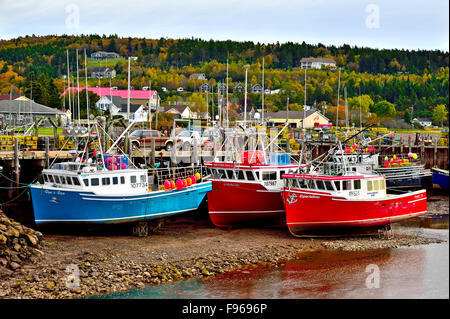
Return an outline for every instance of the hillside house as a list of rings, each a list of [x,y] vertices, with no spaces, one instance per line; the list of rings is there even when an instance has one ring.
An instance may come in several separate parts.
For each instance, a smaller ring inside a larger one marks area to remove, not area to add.
[[[111,78],[111,79],[116,77],[116,72],[114,69],[97,67],[98,68],[94,68],[91,73],[91,78],[96,78],[100,79],[107,78]]]
[[[102,60],[108,58],[121,58],[121,56],[117,53],[113,52],[97,51],[98,52],[91,53],[91,59],[98,60]]]
[[[317,69],[321,69],[323,66],[336,67],[336,61],[330,58],[302,58],[300,61],[302,70],[303,69],[313,69],[311,68]]]

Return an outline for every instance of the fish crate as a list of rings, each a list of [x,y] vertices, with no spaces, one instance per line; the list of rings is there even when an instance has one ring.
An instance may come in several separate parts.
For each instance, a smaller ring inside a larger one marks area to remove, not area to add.
[[[11,140],[12,136],[5,135],[1,135],[3,136],[0,136],[0,142],[9,141]]]

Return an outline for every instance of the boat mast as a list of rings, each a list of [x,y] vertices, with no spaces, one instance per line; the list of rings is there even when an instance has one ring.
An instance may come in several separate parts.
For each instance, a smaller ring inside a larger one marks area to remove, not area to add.
[[[228,108],[228,77],[228,57],[227,55],[227,59],[226,76],[226,91],[227,89],[226,96],[226,122],[227,124],[226,126],[228,129],[229,125]]]
[[[90,134],[90,130],[89,115],[89,104],[88,89],[87,72],[87,65],[86,52],[86,48],[84,48],[85,67],[85,84],[86,102],[87,118],[88,134]]]
[[[67,50],[67,70],[68,88],[68,97],[70,117],[70,122],[72,122],[72,112],[71,101],[70,84],[70,70],[69,61],[69,57],[68,48]]]
[[[264,124],[264,93],[265,95],[264,88],[264,58],[263,56],[262,67],[262,101],[261,118],[261,123]]]
[[[152,95],[152,79],[151,79],[149,80],[148,81],[148,92],[149,90],[148,99],[148,104],[147,119],[149,127],[149,129],[152,129],[152,107],[150,106],[150,102]],[[145,146],[145,143],[144,144]]]
[[[338,120],[339,108],[339,104],[340,88],[340,80],[341,68],[339,68],[339,75],[338,84],[337,101],[336,118],[336,127],[338,127],[338,122],[339,118]]]
[[[305,77],[304,94],[304,98],[303,115],[302,127],[303,129],[305,128],[304,121],[305,123],[306,113],[306,93],[307,77],[307,69],[305,65]]]
[[[78,116],[78,126],[81,126],[80,107],[79,88],[79,75],[78,58],[78,49],[76,49],[76,56],[77,74],[77,98]]]

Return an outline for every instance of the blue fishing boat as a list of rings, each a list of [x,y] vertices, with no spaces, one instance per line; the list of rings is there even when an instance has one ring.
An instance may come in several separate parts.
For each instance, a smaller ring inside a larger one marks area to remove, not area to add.
[[[195,210],[200,206],[206,195],[212,188],[212,183],[205,179],[203,166],[179,167],[175,166],[166,168],[145,169],[136,167],[129,159],[127,155],[111,153],[126,130],[119,138],[104,154],[101,149],[87,150],[88,143],[91,137],[99,137],[99,126],[94,124],[91,135],[86,137],[84,152],[79,153],[75,151],[73,161],[69,162],[52,164],[50,168],[44,169],[38,182],[30,185],[35,221],[36,225],[61,223],[72,224],[94,224],[135,223],[134,233],[138,235],[146,235],[148,231],[148,220],[171,216]]]
[[[41,183],[30,184],[35,221],[37,225],[49,223],[89,223],[102,224],[109,223],[142,222],[157,218],[165,217],[196,210],[212,187],[211,182],[202,180],[200,176],[201,168],[157,169],[152,171],[150,175],[148,169],[135,169],[129,168],[116,170],[98,169],[96,165],[71,162],[54,164],[50,169],[43,170]],[[167,189],[162,185],[176,169],[178,171],[171,178],[180,180],[195,175],[200,178],[195,184],[177,189],[171,188]],[[150,184],[148,179],[154,179],[157,175],[157,183]]]
[[[449,188],[449,170],[447,170],[436,168],[432,168],[432,177],[433,183],[434,185],[438,185],[441,188],[448,190]]]

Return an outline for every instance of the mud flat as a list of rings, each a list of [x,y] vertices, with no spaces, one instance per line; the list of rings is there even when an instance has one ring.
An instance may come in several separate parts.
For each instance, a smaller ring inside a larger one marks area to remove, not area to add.
[[[11,269],[8,265],[0,266],[0,298],[76,298],[120,292],[152,285],[159,285],[176,281],[197,278],[209,279],[219,274],[246,266],[264,263],[273,264],[286,260],[293,259],[300,253],[322,249],[345,250],[343,251],[394,248],[404,246],[420,245],[443,241],[437,238],[427,238],[408,233],[396,233],[395,228],[389,236],[356,237],[348,238],[296,238],[291,236],[285,227],[228,229],[218,229],[211,224],[207,215],[195,218],[186,216],[167,223],[158,231],[147,237],[125,236],[126,232],[119,228],[109,228],[90,230],[75,228],[44,231],[37,245],[39,253],[24,258]],[[432,204],[442,208],[443,199]],[[0,252],[4,251],[5,245],[0,244]],[[13,239],[5,237],[7,245]]]

